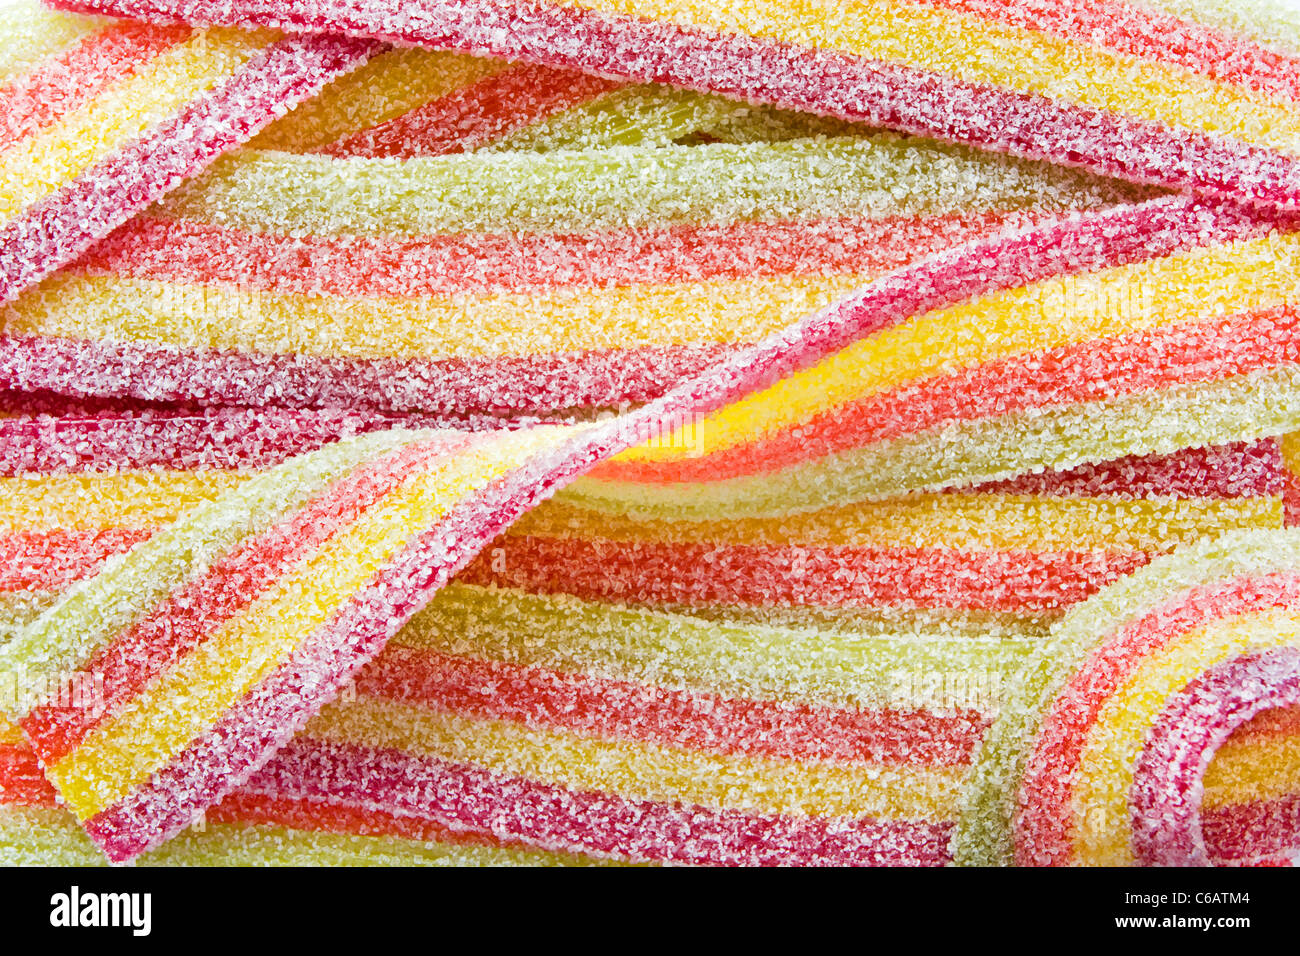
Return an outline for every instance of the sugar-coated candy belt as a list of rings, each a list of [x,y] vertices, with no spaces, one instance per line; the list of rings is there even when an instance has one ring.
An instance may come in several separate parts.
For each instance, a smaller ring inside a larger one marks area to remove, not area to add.
[[[351,74],[89,249],[63,243],[59,262],[23,254],[12,290],[76,253],[77,259],[4,305],[0,447],[0,707],[0,860],[162,862],[1273,863],[1294,853],[1300,790],[1300,654],[1293,618],[1300,499],[1295,301],[1294,37],[1196,0],[1090,9],[948,0],[839,4],[437,3],[397,6],[186,4],[130,0],[113,12],[400,38],[488,52],[508,60],[213,29],[202,42],[346,45]],[[39,78],[60,50],[107,31],[192,37],[191,28],[53,17],[30,22],[41,43],[0,60],[38,98],[40,81],[94,92],[83,70]],[[649,78],[1089,167],[1087,174],[636,82]],[[287,95],[203,154],[235,147],[288,103]],[[1194,189],[1177,196],[1096,176]]]
[[[119,230],[3,311],[4,353],[0,368],[10,386],[160,399],[251,404],[336,404],[456,413],[573,411],[645,402],[893,269],[969,240],[1134,198],[1126,187],[1067,170],[884,135],[870,138],[796,138],[785,142],[492,153],[421,158],[338,158],[249,149],[238,152]]]
[[[1152,4],[1114,0],[1086,5],[1064,0],[1011,4],[990,0],[815,0],[793,4],[782,0],[706,3],[675,0],[383,0],[365,3],[309,0],[59,0],[59,6],[153,20],[253,25],[393,38],[434,47],[470,50],[640,80],[655,80],[957,140],[1038,158],[1066,159],[1106,174],[1246,198],[1292,209],[1300,199],[1300,127],[1294,105],[1300,85],[1300,37],[1284,21],[1214,0],[1165,0]]]
[[[8,299],[79,253],[155,199],[258,130],[337,75],[361,63],[380,44],[347,38],[290,38],[268,31],[166,27],[68,16],[25,4],[6,8],[0,26],[9,48],[0,58],[0,302]]]
[[[968,863],[1205,864],[1214,856],[1228,862],[1286,862],[1294,852],[1300,695],[1300,650],[1295,622],[1297,535],[1291,532],[1230,535],[1194,546],[1135,574],[1070,613],[1020,671],[1001,715],[984,743],[955,843],[958,859]]]

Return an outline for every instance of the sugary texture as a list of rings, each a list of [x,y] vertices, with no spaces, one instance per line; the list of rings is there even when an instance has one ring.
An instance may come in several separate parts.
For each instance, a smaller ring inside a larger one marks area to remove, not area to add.
[[[185,21],[332,31],[465,50],[638,80],[654,80],[1028,155],[1086,165],[1098,172],[1294,208],[1300,199],[1300,127],[1294,105],[1300,85],[1300,46],[1284,22],[1262,11],[1224,14],[1221,0],[1188,0],[1163,8],[1121,0],[1090,4],[1048,0],[1026,4],[984,0],[862,0],[840,3],[751,0],[733,3],[701,3],[685,0],[376,0],[362,4],[341,0],[58,0],[67,9],[117,13],[157,22]]]
[[[1239,528],[1281,528],[1286,474],[1278,442],[1270,440],[1032,475],[992,485],[852,504],[782,519],[672,523],[595,519],[557,502],[542,503],[493,542],[359,673],[346,692],[240,789],[206,812],[199,827],[142,859],[162,863],[564,863],[578,857],[649,862],[934,864],[946,862],[974,757],[1008,684],[1062,611],[1166,550]],[[183,506],[176,480],[201,477],[199,498],[220,490],[217,474],[241,484],[287,455],[285,433],[305,444],[377,422],[322,413],[106,411],[48,409],[35,416],[15,402],[0,444],[12,472],[26,477],[32,506],[11,487],[9,520],[35,532],[64,523],[95,535],[130,526],[146,539],[170,517],[147,509]],[[49,769],[129,709],[139,680],[196,652],[187,622],[204,593],[184,586],[172,596],[162,632],[138,623],[96,654],[83,674],[20,721]],[[0,749],[0,858],[10,863],[85,860],[91,852],[15,727]],[[97,569],[84,555],[70,563],[65,587]],[[4,595],[8,603],[43,595],[13,580]],[[71,479],[101,481],[71,494],[58,485]],[[134,499],[113,491],[135,481]],[[246,560],[242,587],[257,579]],[[210,574],[234,571],[204,560]]]
[[[1081,210],[1101,209],[1132,198],[1132,190],[1069,171],[889,136],[791,139],[780,143],[669,145],[411,158],[337,158],[247,149],[227,158],[4,310],[1,374],[11,387],[210,403],[328,405],[437,412],[566,413],[646,402],[892,270],[953,246]],[[317,141],[308,128],[333,125],[318,115],[297,125],[301,143]]]
[[[557,427],[498,433],[388,430],[331,444],[244,482],[212,503],[201,505],[105,568],[0,648],[4,671],[18,682],[10,712],[32,738],[50,781],[112,859],[125,859],[173,835],[289,737],[305,715],[334,693],[400,622],[409,600],[436,586],[467,557],[463,550],[531,499],[523,463],[570,439],[569,429]],[[61,678],[94,680],[96,673],[114,681],[114,712],[84,736],[43,729],[39,699],[31,689],[53,687]]]
[[[98,19],[80,22],[27,5],[6,8],[0,27],[8,40],[11,19],[17,32],[30,34],[34,50],[0,60],[0,303],[8,300],[70,259],[222,153],[237,146],[291,106],[382,47],[376,42],[344,38],[284,38],[273,32],[151,26]]]
[[[900,270],[723,365],[665,400],[674,427],[602,464],[561,493],[563,500],[592,509],[680,517],[779,513],[854,498],[1003,477],[1020,472],[1286,432],[1297,426],[1292,246],[1296,232],[1230,207],[1170,196],[967,245]]]
[[[1294,834],[1298,828],[1297,814],[1300,803],[1300,772],[1295,765],[1300,748],[1300,708],[1292,706],[1267,709],[1236,726],[1221,742],[1206,765],[1200,796],[1200,822],[1205,854],[1199,859],[1218,865],[1274,864],[1287,865],[1295,860]]]
[[[562,866],[594,863],[594,858],[548,851],[461,826],[454,830],[433,822],[374,810],[364,812],[340,805],[238,792],[209,810],[197,824],[164,846],[136,859],[139,866],[201,866]],[[37,865],[94,866],[108,862],[71,813],[59,805],[57,792],[46,780],[38,760],[16,725],[0,723],[0,861],[7,866]]]
[[[1066,616],[1022,668],[982,748],[955,842],[958,860],[969,864],[1206,864],[1212,857],[1284,859],[1294,852],[1294,814],[1286,797],[1295,787],[1293,742],[1287,721],[1300,699],[1300,651],[1294,619],[1299,535],[1291,530],[1231,534],[1187,548],[1121,581]],[[1243,828],[1251,828],[1250,844],[1241,842]],[[1276,797],[1281,807],[1260,804]]]
[[[312,5],[315,13],[385,20],[384,34],[486,49],[500,61],[344,40],[361,68],[4,308],[0,449],[0,861],[191,863],[1195,864],[1287,862],[1298,848],[1300,654],[1294,617],[1300,516],[1295,284],[1293,52],[1216,8],[983,4],[978,0],[789,5],[581,2],[441,5]],[[97,96],[94,75],[38,68],[103,31],[190,37],[190,27],[103,24],[60,15],[32,22],[33,49],[0,54],[0,70],[37,75],[22,103]],[[850,125],[864,119],[1201,192],[1181,195]],[[838,122],[629,80],[688,78],[693,87],[824,111]],[[32,120],[19,108],[4,120],[20,145]],[[271,9],[212,4],[234,19]]]
[[[658,84],[631,84],[605,80],[586,73],[413,48],[396,48],[372,57],[365,65],[328,85],[320,94],[282,118],[249,142],[252,148],[339,156],[404,157],[490,150],[545,150],[617,146],[664,146],[694,137],[726,142],[767,141],[819,134],[840,135],[863,131],[858,124],[731,100]]]
[[[1125,504],[1120,535],[1105,501],[1071,509],[1070,483],[1107,487],[1106,469],[1010,484],[1045,497],[985,510],[984,490],[961,500],[866,505],[883,494],[1011,476],[1042,465],[1107,460],[1115,450],[1147,453],[1294,426],[1296,410],[1258,374],[1236,392],[1177,404],[1178,390],[1159,391],[1141,419],[1106,408],[1080,420],[1101,422],[1110,443],[1057,427],[1030,445],[1018,431],[1015,465],[991,461],[950,423],[936,435],[939,453],[918,461],[892,452],[897,471],[845,469],[835,481],[813,472],[774,496],[703,473],[716,451],[775,434],[822,410],[856,437],[873,418],[857,400],[858,390],[889,378],[888,353],[868,350],[891,333],[913,376],[928,361],[951,369],[966,348],[978,358],[1135,319],[1155,327],[1209,301],[1220,313],[1207,324],[1234,344],[1215,346],[1216,371],[1256,340],[1236,338],[1240,313],[1287,314],[1282,270],[1289,236],[1239,211],[1174,197],[977,243],[894,273],[844,305],[821,313],[637,411],[596,423],[490,432],[387,430],[345,440],[289,461],[198,507],[103,569],[0,649],[21,694],[11,715],[33,742],[48,777],[110,858],[127,859],[169,837],[252,773],[496,533],[558,488],[557,513],[533,512],[499,559],[469,568],[465,584],[568,594],[586,603],[630,600],[677,608],[644,611],[672,631],[692,605],[889,608],[1010,614],[1059,611],[1186,539],[1284,521],[1282,454],[1238,449],[1225,466],[1194,455],[1148,486],[1165,495],[1181,481],[1204,495],[1218,483],[1248,492],[1229,505]],[[704,861],[707,856],[667,837],[687,824],[672,802],[688,801],[704,842],[728,849],[715,862],[944,862],[962,798],[965,770],[824,767],[820,757],[794,769],[769,765],[770,755],[687,753],[658,739],[627,746],[524,726],[491,711],[479,737],[440,704],[427,714],[417,679],[398,667],[396,696],[324,711],[266,772],[295,799],[316,799],[310,772],[384,789],[404,814],[447,792],[495,821],[480,795],[501,787],[550,826],[603,814],[615,831],[659,813],[626,856]],[[943,662],[1000,686],[1016,668],[1013,641],[996,640],[988,659],[976,640],[927,642],[924,631],[833,668],[877,689],[849,700],[895,716],[878,694],[885,676],[913,689]],[[1096,309],[1108,296],[1073,295],[1056,314],[1032,295],[1040,276],[1058,277],[1063,263],[1074,269],[1135,270],[1164,294],[1143,309]],[[91,679],[111,674],[107,718],[52,708],[35,692],[64,675]],[[582,829],[509,834],[530,843],[614,852]],[[1123,388],[1145,362],[1138,358],[1098,382],[1095,364],[1069,387]],[[969,334],[950,316],[928,338],[915,330],[944,307],[974,309]],[[753,647],[784,639],[764,620],[731,639]],[[979,309],[1000,295],[1029,297],[1031,309]],[[441,775],[447,761],[471,766],[450,792]],[[1055,361],[1029,364],[1030,380],[1050,385]],[[511,674],[462,673],[468,690]],[[623,686],[583,689],[597,698],[638,693]],[[720,706],[718,696],[679,702],[687,710]],[[570,794],[612,793],[594,809]],[[1066,536],[1100,545],[1084,552],[1063,546]],[[561,619],[572,629],[585,613],[566,606]],[[780,671],[757,656],[733,665]],[[803,462],[821,463],[806,432]],[[1270,358],[1269,374],[1291,374],[1284,360]],[[518,706],[565,707],[526,695]],[[379,758],[352,749],[379,739]],[[1033,537],[1035,508],[1051,527]],[[420,760],[402,764],[395,752],[413,748]]]

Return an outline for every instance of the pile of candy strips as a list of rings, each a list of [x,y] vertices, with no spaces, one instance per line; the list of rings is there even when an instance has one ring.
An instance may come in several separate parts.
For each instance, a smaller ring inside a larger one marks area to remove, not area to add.
[[[1300,362],[1300,15],[1237,0],[58,0],[51,9],[29,1],[0,12],[0,863],[185,864],[1287,864],[1300,853],[1300,527]]]

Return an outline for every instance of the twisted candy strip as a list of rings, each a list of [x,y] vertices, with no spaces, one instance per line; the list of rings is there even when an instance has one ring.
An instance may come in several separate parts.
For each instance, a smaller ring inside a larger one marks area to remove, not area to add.
[[[1293,208],[1300,199],[1295,102],[1300,84],[1300,38],[1283,23],[1246,24],[1212,0],[1178,0],[1152,5],[1116,0],[1084,6],[1065,0],[1012,4],[987,0],[854,0],[847,2],[756,0],[742,4],[660,0],[393,0],[358,4],[341,0],[59,0],[68,9],[117,13],[149,20],[254,25],[392,38],[433,47],[470,50],[627,78],[660,81],[1043,158],[1085,165],[1097,172]]]
[[[165,839],[242,781],[233,818],[313,804],[341,814],[378,801],[390,817],[482,831],[537,845],[647,860],[944,862],[955,824],[959,857],[997,856],[1012,831],[1027,859],[1210,859],[1260,820],[1288,820],[1287,759],[1253,758],[1248,735],[1210,789],[1222,800],[1235,774],[1280,797],[1281,810],[1234,816],[1230,797],[1212,826],[1196,821],[1198,771],[1235,726],[1256,734],[1249,682],[1276,676],[1269,706],[1291,704],[1286,610],[1206,626],[1181,644],[1178,613],[1197,614],[1199,592],[1152,625],[1172,642],[1152,659],[1124,656],[1136,679],[1084,716],[1084,742],[1053,731],[1037,738],[1052,759],[1007,750],[1025,728],[994,728],[961,815],[970,757],[990,714],[967,699],[949,725],[913,691],[903,713],[879,709],[888,668],[914,677],[966,658],[1002,679],[1020,669],[1025,642],[848,640],[834,646],[841,663],[865,651],[847,685],[813,663],[813,684],[845,690],[855,712],[789,710],[762,697],[765,675],[781,672],[755,646],[809,660],[808,634],[760,623],[710,621],[695,633],[743,649],[733,661],[754,668],[748,707],[697,685],[647,699],[635,682],[518,670],[513,660],[457,662],[419,631],[376,655],[385,639],[499,530],[552,491],[603,460],[596,474],[572,483],[553,512],[530,515],[532,537],[605,524],[619,545],[701,540],[726,546],[728,535],[787,533],[819,508],[853,534],[871,533],[838,510],[869,497],[1015,475],[1025,470],[1277,433],[1295,427],[1288,226],[1225,206],[1172,197],[992,240],[915,265],[739,355],[639,412],[609,423],[494,433],[392,431],[345,440],[251,478],[108,564],[3,647],[6,673],[25,693],[12,710],[61,795],[112,858],[128,858]],[[541,591],[535,576],[515,577],[507,557],[504,569],[481,564],[441,600],[499,603],[486,619],[533,614],[542,629],[576,619],[600,634],[667,634],[655,661],[701,618],[672,609],[581,608],[561,592],[584,586],[576,567],[557,594],[482,591],[498,580]],[[1099,635],[1138,582],[1148,597],[1192,559],[1212,574],[1212,549],[1126,577],[1060,624],[1042,664],[1021,671],[1030,697],[1044,668],[1057,677],[1085,632]],[[53,677],[103,665],[112,676],[109,712],[90,722],[40,693]],[[879,410],[860,401],[911,384],[918,373],[950,389],[946,396],[904,394],[901,420],[925,456],[860,426]],[[1109,580],[1105,574],[1047,597],[1012,588],[1011,610],[1053,611]],[[892,734],[916,721],[941,741],[910,765]],[[1222,547],[1293,563],[1286,538],[1227,538]],[[360,700],[332,704],[270,762],[296,728],[361,667]],[[1086,697],[1070,690],[1043,726],[1076,728]],[[1050,278],[1082,281],[1105,305],[1080,309],[1077,288],[1053,299]],[[1199,741],[1181,731],[1208,703],[1226,718]],[[632,715],[670,738],[611,742]],[[1160,301],[1112,308],[1108,295],[1149,284]],[[646,577],[639,600],[669,605],[685,593]],[[1145,812],[1167,792],[1186,813],[1167,826]],[[1020,811],[1006,812],[1007,762],[1022,770]],[[1010,359],[1010,386],[971,390],[969,376],[1002,372]],[[1232,509],[1191,521],[1186,534],[1221,531]],[[748,717],[762,727],[758,742],[725,737]],[[573,696],[590,704],[583,718],[555,726]],[[908,538],[906,511],[888,512],[892,540]],[[810,465],[789,453],[814,425]],[[887,606],[925,591],[857,595]],[[1079,678],[1106,693],[1113,666]],[[1012,400],[1027,396],[1049,411],[1022,415]],[[947,593],[934,593],[939,610],[969,610]],[[826,752],[857,735],[866,752]],[[742,589],[712,597],[760,605]],[[682,720],[721,706],[723,721]],[[1246,588],[1270,609],[1286,598]],[[822,732],[845,721],[854,729],[844,738]],[[516,691],[482,696],[490,681]],[[686,795],[686,813],[662,810]]]
[[[136,212],[283,113],[287,107],[319,90],[329,79],[361,63],[379,44],[347,38],[283,38],[269,31],[197,30],[186,27],[160,28],[51,14],[29,5],[6,9],[1,27],[12,46],[0,62],[0,260],[0,303],[78,254]]]
[[[996,706],[996,691],[1037,641],[1042,616],[1078,600],[1109,577],[1053,590],[1037,562],[1068,560],[1062,541],[1140,557],[1233,527],[1278,527],[1282,474],[1276,445],[1266,444],[1119,463],[969,492],[849,505],[809,518],[788,547],[789,517],[767,530],[772,561],[748,624],[734,596],[692,591],[692,618],[656,610],[655,559],[639,556],[649,590],[619,589],[619,602],[647,603],[644,609],[611,607],[585,594],[560,562],[549,565],[544,596],[486,589],[472,582],[503,583],[529,560],[506,538],[387,646],[356,680],[356,700],[332,706],[251,782],[206,815],[212,831],[179,840],[151,861],[307,860],[561,862],[500,846],[502,840],[606,857],[691,862],[942,862],[972,756]],[[84,497],[109,527],[126,524],[152,534],[141,500],[176,509],[167,476],[236,467],[236,481],[288,451],[276,437],[299,431],[372,425],[329,415],[206,412],[199,418],[168,414],[11,420],[3,458],[39,487],[39,513],[15,500],[9,520],[60,521],[58,483],[102,475]],[[100,676],[96,709],[75,697],[40,704],[22,720],[49,767],[114,720],[163,652],[191,652],[185,614],[169,615],[165,631],[145,625],[96,654],[87,669]],[[4,743],[4,859],[82,859],[87,851],[49,807],[54,796],[29,750],[13,738]],[[904,591],[851,590],[838,597],[811,584],[863,572],[858,549],[818,545],[818,526],[835,535],[874,535],[917,571]],[[924,563],[933,583],[977,573],[984,554],[1025,573],[979,584],[1003,595],[993,614],[922,582]],[[510,537],[532,541],[548,527],[592,537],[564,506],[542,505]],[[671,533],[722,545],[762,524],[687,523]],[[131,502],[106,492],[149,466],[157,484],[137,487]],[[786,595],[785,627],[768,605],[783,573],[804,588]],[[603,524],[606,567],[627,544],[627,528]],[[945,567],[910,554],[915,543],[951,551]],[[63,520],[84,529],[93,516],[73,503]],[[436,841],[437,850],[415,851],[414,836]]]

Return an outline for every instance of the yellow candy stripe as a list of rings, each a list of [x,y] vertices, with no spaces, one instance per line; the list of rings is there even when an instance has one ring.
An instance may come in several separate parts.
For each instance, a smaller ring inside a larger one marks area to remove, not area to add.
[[[396,837],[302,830],[268,824],[244,825],[211,824],[201,833],[187,832],[139,859],[139,865],[232,866],[545,866],[590,865],[596,862],[564,854],[507,847],[495,847],[450,843],[432,843]]]
[[[22,744],[25,738],[19,726],[0,715],[0,745],[11,745]]]
[[[791,276],[664,285],[563,289],[540,294],[466,294],[387,299],[285,294],[112,277],[57,277],[14,303],[3,323],[6,334],[47,336],[71,339],[146,342],[191,349],[224,349],[271,354],[295,353],[354,358],[453,356],[492,357],[597,349],[753,341],[787,326],[870,281],[870,276],[849,275],[823,278]]]
[[[770,699],[846,708],[966,708],[988,713],[992,704],[988,690],[1008,678],[1033,646],[1034,639],[995,633],[949,633],[938,627],[928,630],[907,619],[874,635],[846,630],[736,623],[579,600],[569,595],[540,595],[454,584],[446,588],[392,640],[392,644],[481,660],[497,660],[607,678],[758,700]]]
[[[198,504],[211,501],[252,477],[253,473],[219,470],[169,471],[130,470],[101,474],[57,474],[17,477],[0,477],[0,500],[5,501],[0,513],[0,533],[54,530],[90,531],[109,528],[152,529],[167,525]]]
[[[492,866],[591,865],[600,861],[522,848],[430,843],[396,837],[300,830],[265,824],[213,824],[201,831],[187,830],[163,846],[139,858],[138,865],[149,866]],[[0,805],[0,866],[103,866],[108,861],[67,811],[59,808]]]
[[[37,67],[42,60],[72,46],[80,40],[102,29],[112,22],[106,18],[82,16],[50,10],[35,2],[21,2],[7,5],[0,9],[0,34],[5,40],[0,46],[0,84],[9,84]]]
[[[1012,477],[1034,467],[1065,469],[1086,462],[1108,461],[1133,454],[1162,454],[1183,448],[1283,434],[1300,426],[1300,370],[1284,366],[1214,382],[1198,383],[1101,402],[1091,402],[960,423],[817,460],[772,473],[713,482],[654,485],[583,478],[558,492],[555,500],[601,512],[681,520],[785,513],[821,508],[836,502],[901,494],[906,490],[970,484]]]
[[[1281,734],[1274,737],[1246,742],[1229,741],[1217,751],[1203,779],[1204,793],[1202,807],[1208,810],[1256,801],[1277,799],[1297,792],[1300,788],[1300,742],[1295,735]]]

